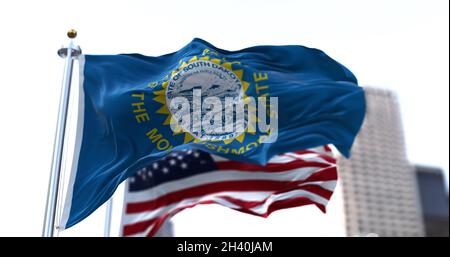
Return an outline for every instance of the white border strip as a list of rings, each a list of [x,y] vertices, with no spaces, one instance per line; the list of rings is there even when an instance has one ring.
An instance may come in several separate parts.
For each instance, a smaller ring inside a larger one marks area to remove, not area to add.
[[[74,151],[74,155],[72,163],[72,168],[70,173],[70,177],[65,200],[63,208],[63,214],[61,218],[60,223],[59,229],[64,230],[67,224],[71,209],[74,184],[77,172],[79,158],[82,142],[83,137],[84,119],[84,86],[83,88],[84,80],[84,76],[85,56],[81,55],[78,59],[79,63],[79,96],[78,111],[77,128],[75,146]]]

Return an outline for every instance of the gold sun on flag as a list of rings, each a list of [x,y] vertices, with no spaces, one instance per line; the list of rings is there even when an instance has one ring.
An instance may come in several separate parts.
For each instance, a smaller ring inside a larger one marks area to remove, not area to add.
[[[243,80],[244,71],[241,67],[237,68],[234,66],[242,66],[238,61],[228,61],[224,58],[220,59],[213,56],[206,55],[204,56],[195,56],[189,59],[188,61],[180,60],[178,67],[169,73],[165,80],[161,85],[162,88],[153,92],[155,96],[153,100],[163,105],[155,112],[159,114],[166,115],[163,125],[171,125],[171,122],[175,122],[174,126],[177,128],[173,131],[173,136],[184,135],[184,139],[183,143],[194,142],[200,142],[201,140],[195,137],[189,132],[184,129],[172,119],[172,115],[167,105],[167,99],[166,94],[167,88],[171,79],[185,67],[194,62],[199,61],[208,61],[227,69],[233,73],[234,73],[241,83],[242,87],[243,99],[244,104],[246,104],[251,100],[247,95],[250,83]],[[244,132],[233,138],[222,140],[225,144],[229,144],[236,140],[241,143],[244,141],[246,134],[255,134],[256,129],[254,126],[255,122],[251,122],[259,120],[256,115],[256,108],[251,105],[247,105],[248,110],[248,114],[247,118],[249,122],[247,122]],[[216,140],[207,140],[210,141],[218,141]]]

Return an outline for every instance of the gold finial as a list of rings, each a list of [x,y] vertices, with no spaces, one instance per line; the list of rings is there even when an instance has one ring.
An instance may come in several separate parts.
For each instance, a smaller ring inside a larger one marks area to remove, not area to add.
[[[71,29],[67,32],[67,36],[72,39],[74,39],[77,35],[77,31],[75,29]]]

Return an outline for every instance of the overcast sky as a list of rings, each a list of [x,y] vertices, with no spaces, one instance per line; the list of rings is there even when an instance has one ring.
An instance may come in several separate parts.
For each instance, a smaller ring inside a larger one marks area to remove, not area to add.
[[[202,38],[221,48],[233,50],[260,44],[298,44],[321,49],[353,71],[361,84],[392,89],[398,93],[402,110],[408,156],[411,162],[443,167],[448,179],[449,157],[449,8],[447,0],[394,0],[364,1],[360,0],[312,1],[228,1],[110,1],[31,1],[18,0],[0,2],[0,160],[1,177],[0,182],[0,236],[11,235],[37,236],[41,233],[63,68],[63,60],[55,54],[59,47],[67,42],[65,34],[70,27],[79,30],[77,41],[85,53],[96,54],[138,53],[156,56],[176,51],[196,37]],[[337,197],[331,200],[330,212],[325,216],[311,206],[280,211],[267,220],[212,206],[197,207],[179,214],[175,219],[176,235],[343,235],[342,211]],[[71,235],[102,235],[103,209],[66,234]],[[118,195],[114,219],[119,220],[121,203]]]

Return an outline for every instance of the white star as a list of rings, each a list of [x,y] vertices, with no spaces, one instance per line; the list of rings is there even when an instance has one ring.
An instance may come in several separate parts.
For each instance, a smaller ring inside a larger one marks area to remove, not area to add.
[[[158,163],[156,162],[152,164],[153,169],[155,169],[155,171],[158,167]]]
[[[182,157],[181,155],[176,158],[181,161],[183,159],[183,155]]]
[[[188,150],[187,153],[188,154],[192,154],[192,150]]]
[[[148,171],[147,175],[150,177],[152,177],[152,172],[150,171]]]
[[[196,152],[192,155],[196,158],[198,158],[200,156],[199,152]]]
[[[181,168],[183,169],[185,169],[189,166],[185,163],[181,163]]]
[[[130,183],[134,183],[135,182],[135,178],[133,177],[130,178]]]
[[[162,168],[162,172],[165,174],[166,174],[170,171],[169,170],[167,167],[163,167],[165,168]]]
[[[176,157],[179,155],[177,153],[173,153],[172,155],[171,153],[171,156]]]
[[[173,166],[177,163],[176,162],[174,159],[171,159],[169,162],[170,165]]]

